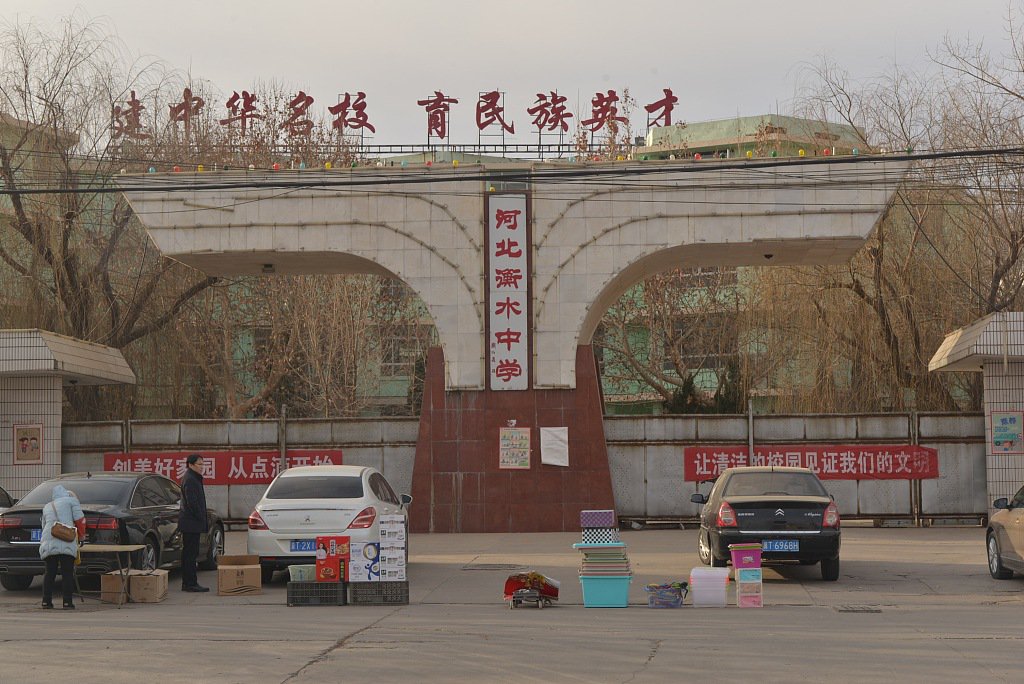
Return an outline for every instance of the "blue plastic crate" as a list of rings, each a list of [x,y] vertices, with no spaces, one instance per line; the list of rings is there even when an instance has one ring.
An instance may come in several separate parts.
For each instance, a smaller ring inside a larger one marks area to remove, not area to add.
[[[628,576],[580,576],[585,607],[611,608],[628,607],[629,586],[633,577]]]

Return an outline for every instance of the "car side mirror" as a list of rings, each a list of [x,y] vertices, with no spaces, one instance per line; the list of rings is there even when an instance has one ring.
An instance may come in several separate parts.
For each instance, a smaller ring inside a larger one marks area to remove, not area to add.
[[[992,504],[993,508],[998,509],[1008,509],[1010,508],[1008,500],[1006,497],[995,499]]]
[[[20,499],[12,499],[11,502],[11,506],[13,506],[17,504],[19,500]]]
[[[707,502],[707,498],[704,494],[696,493],[691,495],[690,499],[691,503],[698,504],[704,504]]]
[[[413,502],[413,497],[408,494],[401,494],[400,497],[401,504],[404,508],[408,506]]]

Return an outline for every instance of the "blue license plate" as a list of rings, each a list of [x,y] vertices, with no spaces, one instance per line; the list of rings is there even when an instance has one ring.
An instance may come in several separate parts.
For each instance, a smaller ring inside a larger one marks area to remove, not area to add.
[[[295,539],[290,541],[290,552],[295,553],[307,552],[311,553],[315,552],[315,539]]]
[[[799,552],[799,540],[764,540],[762,543],[762,551],[767,552]]]
[[[42,531],[41,529],[31,529],[30,534],[30,541],[36,542],[41,541],[41,537]]]

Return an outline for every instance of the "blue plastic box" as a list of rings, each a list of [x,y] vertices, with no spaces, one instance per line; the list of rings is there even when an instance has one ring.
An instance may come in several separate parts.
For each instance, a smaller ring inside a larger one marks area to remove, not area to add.
[[[628,606],[628,600],[629,586],[633,577],[628,576],[580,576],[584,603],[584,607],[591,608],[624,608]]]

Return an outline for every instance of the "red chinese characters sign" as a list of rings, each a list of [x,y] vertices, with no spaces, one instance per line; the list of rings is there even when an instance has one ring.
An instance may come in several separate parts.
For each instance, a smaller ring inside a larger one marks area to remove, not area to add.
[[[488,197],[488,280],[489,336],[488,345],[490,388],[496,390],[524,390],[529,388],[528,303],[528,280],[529,268],[527,234],[528,227],[526,195],[493,195]]]
[[[567,107],[567,98],[553,90],[546,93],[537,93],[533,105],[525,110],[539,133],[567,133],[575,116]],[[146,108],[133,90],[127,99],[112,103],[110,136],[114,140],[144,140],[151,137],[141,119]],[[367,114],[367,93],[358,91],[341,95],[337,104],[327,108],[333,129],[341,132],[366,130],[377,133]],[[621,99],[615,90],[596,92],[591,100],[590,117],[578,121],[578,127],[594,133],[603,129],[628,124],[628,119],[620,109]],[[505,109],[503,92],[498,89],[480,93],[476,103],[476,125],[479,131],[497,127],[510,134],[516,133],[512,114]],[[429,97],[415,101],[426,111],[428,142],[433,139],[444,140],[449,139],[452,105],[459,105],[459,99],[437,90]],[[286,118],[278,127],[290,138],[309,138],[316,126],[310,110],[316,99],[303,91],[298,91],[286,104],[287,111],[280,113]],[[254,121],[266,119],[266,113],[257,112],[256,103],[259,99],[255,92],[234,90],[225,103],[227,117],[215,119],[224,127],[239,123],[240,134],[244,137]],[[167,105],[169,120],[174,124],[183,123],[186,137],[190,136],[193,120],[199,118],[207,102],[185,86],[179,101]],[[648,127],[671,126],[673,121],[672,113],[679,100],[670,88],[662,88],[663,97],[645,105]]]
[[[939,477],[937,449],[911,445],[767,445],[754,447],[754,456],[750,459],[747,446],[684,447],[684,481],[703,481],[713,479],[723,470],[730,467],[751,466],[779,466],[811,468],[821,480],[867,480],[878,479],[897,480],[930,479]]]
[[[132,453],[109,453],[104,455],[104,470],[119,472],[150,472],[162,475],[178,482],[186,471],[185,460],[189,454],[200,453],[204,460],[204,483],[211,485],[268,485],[278,473],[280,462],[279,452],[275,450],[231,451],[136,452]],[[341,449],[287,449],[287,459],[289,467],[316,465],[339,465],[343,463]]]

